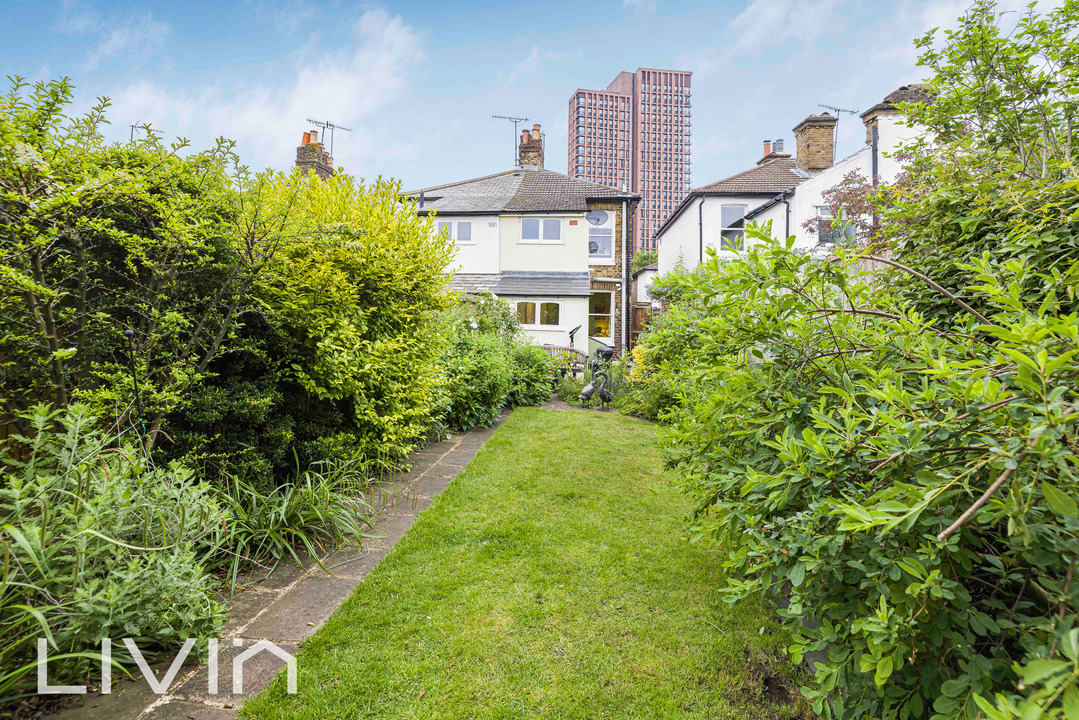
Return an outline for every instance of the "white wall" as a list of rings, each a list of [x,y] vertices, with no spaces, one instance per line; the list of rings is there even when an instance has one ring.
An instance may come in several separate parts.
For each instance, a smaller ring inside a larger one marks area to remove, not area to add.
[[[720,256],[734,257],[735,253],[720,249],[721,225],[721,208],[725,205],[743,205],[747,213],[771,199],[775,195],[763,195],[746,197],[703,197],[703,207],[698,209],[701,198],[692,199],[683,210],[658,237],[659,275],[664,275],[675,269],[680,259],[686,268],[695,267],[701,259],[701,239],[699,214],[703,222],[703,248],[714,248]]]
[[[499,228],[501,263],[501,271],[542,271],[587,272],[589,268],[588,231],[584,213],[572,214],[531,214],[525,215],[501,215]],[[520,227],[522,217],[544,219],[557,218],[561,219],[561,239],[558,243],[522,241]]]
[[[446,268],[446,272],[454,272],[480,274],[497,274],[499,270],[500,255],[499,238],[499,216],[466,216],[438,215],[435,220],[436,230],[440,222],[454,223],[451,236],[457,249],[456,255]],[[458,242],[459,223],[466,222],[471,224],[471,243]]]
[[[538,319],[538,303],[555,301],[560,303],[559,324],[555,326],[522,326],[522,330],[537,344],[550,344],[570,347],[568,332],[576,326],[581,326],[574,337],[574,347],[583,351],[588,352],[588,298],[574,297],[533,297],[499,296],[509,302],[514,312],[518,301],[537,302],[537,321]]]
[[[855,153],[798,185],[790,199],[790,234],[796,237],[795,247],[806,248],[815,246],[818,241],[817,234],[806,231],[803,226],[806,220],[817,217],[817,207],[826,204],[823,199],[823,193],[839,184],[848,173],[857,172],[869,183],[872,175],[872,148],[868,144]],[[902,169],[902,164],[892,156],[900,145],[917,137],[918,131],[900,124],[900,116],[883,116],[878,119],[878,172],[881,184],[888,184],[894,181]],[[782,203],[778,203],[756,217],[751,221],[763,226],[767,221],[772,220],[772,237],[782,239],[784,235],[786,206]]]
[[[653,301],[649,291],[652,284],[658,275],[657,270],[645,270],[638,273],[635,283],[636,289],[635,302],[641,304],[654,302]]]

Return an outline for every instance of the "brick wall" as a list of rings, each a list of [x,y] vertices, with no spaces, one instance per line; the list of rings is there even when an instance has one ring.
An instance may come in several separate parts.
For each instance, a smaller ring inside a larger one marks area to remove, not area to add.
[[[333,161],[320,143],[309,143],[297,147],[296,166],[305,174],[313,170],[319,178],[326,180],[334,174]]]
[[[612,339],[616,356],[620,356],[624,350],[623,329],[623,309],[622,286],[615,281],[621,280],[624,284],[627,280],[623,275],[623,260],[625,249],[622,245],[623,205],[621,201],[590,201],[588,205],[589,209],[601,209],[614,213],[614,263],[610,265],[590,265],[591,288],[596,291],[609,291],[613,293],[613,318]],[[633,241],[632,224],[627,229],[626,240],[630,245]]]
[[[832,166],[834,158],[834,129],[837,122],[836,118],[826,112],[819,115],[811,115],[796,126],[793,130],[796,140],[796,160],[799,168],[808,172],[819,172]]]

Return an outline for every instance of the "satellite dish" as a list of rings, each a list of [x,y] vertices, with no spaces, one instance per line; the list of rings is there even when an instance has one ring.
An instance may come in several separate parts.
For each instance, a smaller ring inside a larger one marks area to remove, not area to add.
[[[609,215],[607,211],[601,210],[591,210],[586,214],[586,218],[591,225],[604,225],[608,220]]]

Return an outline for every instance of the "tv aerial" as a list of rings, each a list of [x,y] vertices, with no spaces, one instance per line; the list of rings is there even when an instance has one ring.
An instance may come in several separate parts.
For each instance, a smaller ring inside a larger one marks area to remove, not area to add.
[[[836,113],[836,123],[833,134],[833,156],[832,161],[835,162],[836,154],[836,148],[838,137],[838,127],[841,112],[851,115],[857,114],[858,110],[847,109],[827,104],[819,104],[818,106],[832,111]]]
[[[328,121],[323,122],[308,118],[307,122],[322,128],[324,131],[329,129],[330,137],[330,150],[329,155],[333,157],[334,131],[336,129],[341,129],[350,133],[352,129],[344,126],[336,125]]]
[[[517,142],[518,132],[517,132],[519,123],[528,122],[528,118],[499,115],[492,115],[492,118],[506,120],[514,123],[514,165],[516,166],[520,164],[519,159],[519,154]]]

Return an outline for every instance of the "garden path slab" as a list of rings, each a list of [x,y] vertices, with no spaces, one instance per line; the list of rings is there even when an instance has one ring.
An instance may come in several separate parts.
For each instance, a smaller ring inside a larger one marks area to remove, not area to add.
[[[367,497],[377,513],[371,535],[360,548],[329,549],[320,558],[325,569],[312,562],[305,569],[291,562],[281,564],[261,580],[258,574],[251,578],[252,587],[238,591],[231,601],[229,617],[220,641],[218,695],[208,693],[208,667],[191,662],[179,674],[165,695],[157,695],[141,680],[114,682],[113,694],[81,697],[49,720],[232,720],[244,698],[261,691],[284,665],[284,661],[264,651],[244,664],[244,695],[232,695],[232,658],[261,640],[275,641],[285,651],[295,654],[301,641],[313,634],[409,529],[416,519],[477,454],[494,432],[494,427],[462,433],[426,447],[410,456],[411,469],[379,484]],[[510,414],[505,410],[497,421],[495,428]]]

